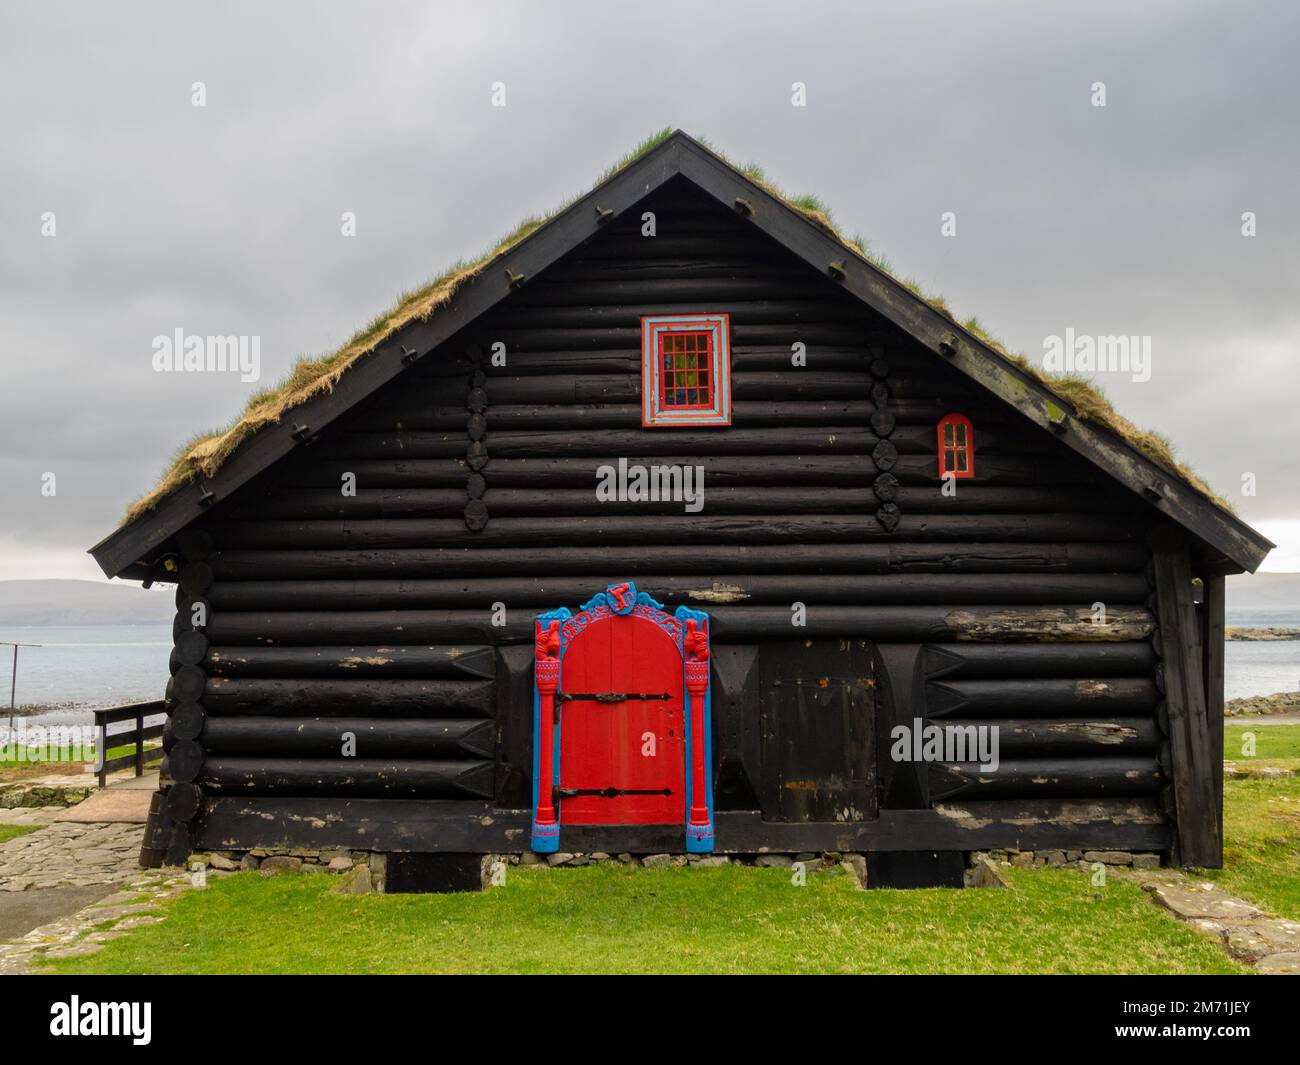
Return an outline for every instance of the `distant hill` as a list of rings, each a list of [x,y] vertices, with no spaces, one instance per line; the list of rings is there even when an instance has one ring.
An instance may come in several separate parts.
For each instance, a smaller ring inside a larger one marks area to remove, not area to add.
[[[54,580],[0,580],[0,630],[12,627],[55,625],[171,624],[175,611],[175,586],[156,586],[146,591],[137,583],[108,583],[71,579]]]
[[[1226,607],[1230,610],[1258,610],[1278,608],[1293,608],[1300,614],[1300,573],[1272,573],[1267,572],[1251,575],[1228,576],[1226,585]]]

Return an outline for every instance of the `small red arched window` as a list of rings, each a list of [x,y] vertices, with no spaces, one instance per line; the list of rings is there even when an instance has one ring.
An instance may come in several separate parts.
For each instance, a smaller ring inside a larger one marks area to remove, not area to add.
[[[940,419],[937,432],[939,477],[951,474],[957,478],[969,478],[974,476],[974,459],[973,430],[970,420],[963,414],[951,413]]]

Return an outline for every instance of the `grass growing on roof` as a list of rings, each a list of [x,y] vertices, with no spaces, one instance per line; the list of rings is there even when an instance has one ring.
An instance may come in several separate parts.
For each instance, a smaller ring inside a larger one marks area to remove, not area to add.
[[[419,288],[403,293],[392,308],[374,318],[337,350],[325,356],[300,359],[281,383],[252,395],[240,416],[228,428],[202,435],[185,445],[167,468],[157,486],[126,509],[124,524],[153,508],[165,495],[200,475],[212,475],[244,440],[266,425],[279,422],[286,413],[318,393],[331,391],[348,368],[409,323],[426,320],[450,300],[461,286],[572,203],[572,198],[545,216],[530,216],[476,259],[460,261]],[[1233,508],[1177,458],[1167,437],[1140,429],[1117,412],[1099,387],[1084,377],[1051,375],[1023,356],[1009,351],[974,318],[959,324],[943,297],[925,291],[915,280],[895,278],[888,260],[872,251],[865,239],[845,236],[834,223],[830,207],[814,195],[791,195],[776,185],[756,162],[738,166],[707,140],[699,141],[759,186],[800,213],[878,271],[904,287],[1069,404],[1078,418],[1104,427],[1219,506],[1229,511]],[[673,135],[667,126],[643,140],[602,174],[596,185],[608,179]]]
[[[568,973],[1241,973],[1213,942],[1150,901],[1136,884],[1114,876],[1100,889],[1079,869],[1011,869],[1012,889],[861,891],[841,872],[810,874],[805,887],[794,887],[788,870],[734,867],[644,869],[604,863],[579,869],[510,868],[505,885],[480,894],[338,896],[327,891],[335,879],[325,874],[233,875],[168,903],[164,922],[132,930],[93,955],[50,962],[58,973]]]
[[[128,507],[124,523],[153,508],[165,495],[202,474],[211,476],[245,439],[267,424],[277,423],[286,413],[320,392],[331,391],[346,370],[410,322],[426,320],[449,300],[461,286],[481,273],[494,259],[515,246],[572,203],[570,199],[545,216],[529,216],[477,258],[460,261],[416,289],[402,293],[392,308],[378,315],[334,352],[320,357],[299,359],[282,381],[251,396],[240,416],[227,428],[200,435],[183,446],[171,462],[158,485]],[[606,180],[669,137],[673,131],[666,127],[647,138],[604,173],[599,181]]]

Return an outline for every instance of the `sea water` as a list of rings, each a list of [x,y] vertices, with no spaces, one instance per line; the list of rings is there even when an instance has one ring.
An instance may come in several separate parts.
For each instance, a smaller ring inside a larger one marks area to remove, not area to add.
[[[12,685],[15,705],[43,705],[55,707],[90,708],[162,698],[169,675],[168,664],[172,638],[171,625],[128,625],[9,627],[0,625],[0,640],[41,645],[18,648],[16,684]],[[0,717],[9,706],[13,664],[13,647],[0,645]],[[88,714],[59,715],[66,723],[84,723]]]

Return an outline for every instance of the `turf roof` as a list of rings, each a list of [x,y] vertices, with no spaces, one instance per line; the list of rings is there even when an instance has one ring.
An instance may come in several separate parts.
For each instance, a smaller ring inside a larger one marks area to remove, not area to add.
[[[284,380],[251,396],[241,414],[226,428],[200,434],[177,450],[157,486],[129,506],[121,524],[127,524],[155,507],[169,493],[198,477],[213,475],[238,446],[264,426],[275,423],[314,395],[332,390],[349,368],[411,322],[427,320],[445,306],[462,285],[481,274],[499,257],[572,204],[574,197],[543,217],[528,217],[475,260],[462,260],[414,290],[404,292],[390,309],[374,318],[333,353],[298,360]],[[1104,426],[1218,506],[1231,512],[1232,508],[1193,471],[1178,459],[1167,437],[1140,428],[1116,411],[1101,389],[1087,377],[1050,374],[1024,356],[1008,350],[973,317],[958,324],[1042,384],[1072,409],[1077,418]],[[864,239],[844,235],[833,221],[830,209],[814,195],[792,196],[775,185],[757,164],[736,165],[706,140],[700,139],[707,148],[883,273],[898,281],[930,306],[953,321],[958,321],[942,298],[925,291],[915,280],[896,277],[886,259],[874,253]],[[674,131],[668,126],[648,137],[604,172],[595,184],[600,184],[669,138]]]

